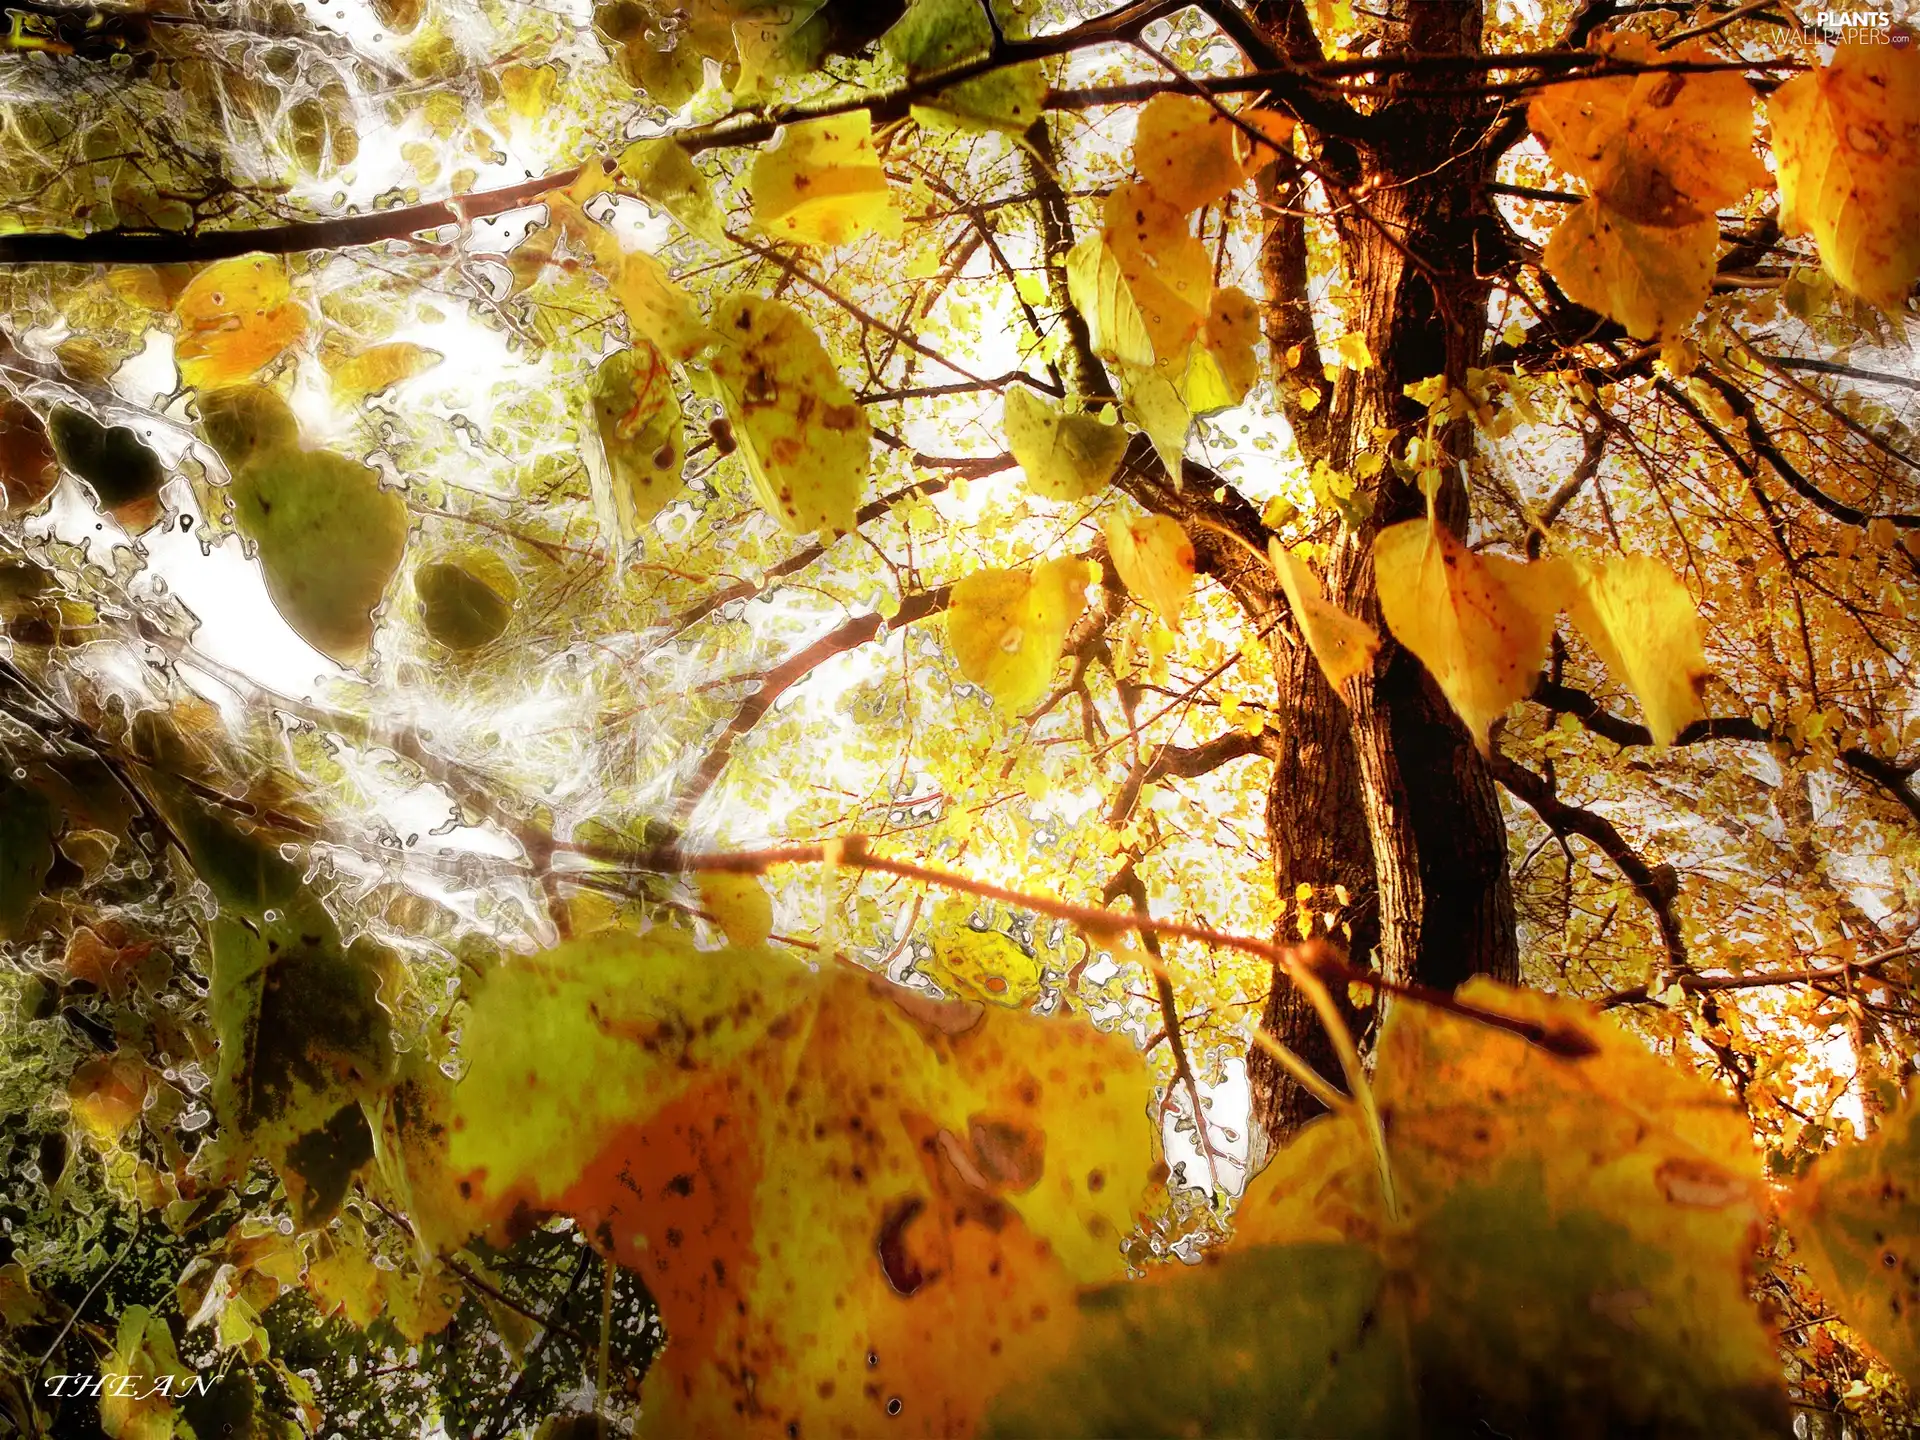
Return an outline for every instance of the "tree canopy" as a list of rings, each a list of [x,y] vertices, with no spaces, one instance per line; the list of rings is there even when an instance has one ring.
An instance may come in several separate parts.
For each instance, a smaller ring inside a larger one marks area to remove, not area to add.
[[[147,7],[13,0],[0,76],[0,1435],[1245,1435],[1906,1433],[1920,1376],[1920,1149],[1910,1099],[1920,1047],[1920,363],[1920,42],[1889,12],[1801,12],[1784,0],[894,0],[613,0],[548,7],[465,0],[169,0]]]

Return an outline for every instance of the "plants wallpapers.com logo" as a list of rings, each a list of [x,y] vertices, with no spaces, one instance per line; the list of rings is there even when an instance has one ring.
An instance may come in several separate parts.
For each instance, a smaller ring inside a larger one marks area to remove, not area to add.
[[[1807,25],[1814,38],[1824,44],[1886,45],[1902,50],[1915,43],[1914,33],[1903,24],[1897,24],[1890,11],[1875,9],[1823,9],[1814,12]]]

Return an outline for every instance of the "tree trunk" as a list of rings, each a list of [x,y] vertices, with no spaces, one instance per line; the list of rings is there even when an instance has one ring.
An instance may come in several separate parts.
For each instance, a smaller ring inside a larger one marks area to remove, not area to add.
[[[1373,669],[1334,695],[1296,638],[1276,654],[1282,759],[1276,761],[1268,803],[1276,882],[1284,899],[1300,884],[1348,886],[1355,960],[1370,958],[1389,977],[1449,989],[1476,973],[1517,978],[1517,946],[1503,820],[1488,767],[1422,665],[1387,637]],[[1306,232],[1296,175],[1277,165],[1266,189],[1277,213],[1263,250],[1268,325],[1283,399],[1304,459],[1351,474],[1356,458],[1401,441],[1425,420],[1425,409],[1405,396],[1405,386],[1439,373],[1458,384],[1484,354],[1488,273],[1498,257],[1482,250],[1498,232],[1481,210],[1496,154],[1487,144],[1492,116],[1476,98],[1413,97],[1391,100],[1370,119],[1364,144],[1323,143],[1313,164],[1329,196],[1352,307],[1346,322],[1366,340],[1372,367],[1340,370],[1325,408],[1302,404],[1302,386],[1325,389],[1307,296]],[[1381,628],[1371,557],[1378,529],[1423,514],[1425,498],[1387,466],[1369,482],[1373,511],[1359,527],[1343,526],[1323,576],[1330,600]],[[1478,0],[1401,0],[1384,52],[1432,54],[1479,50]],[[1280,1143],[1319,1107],[1258,1052],[1249,1063],[1256,1121],[1267,1143]],[[1261,1023],[1280,1041],[1324,1067],[1328,1056],[1314,1013],[1278,974]],[[1268,36],[1296,57],[1318,49],[1296,0],[1263,0],[1254,13]],[[1436,498],[1440,521],[1465,534],[1469,495],[1456,465]],[[1473,432],[1462,425],[1446,436],[1453,461],[1468,459]]]

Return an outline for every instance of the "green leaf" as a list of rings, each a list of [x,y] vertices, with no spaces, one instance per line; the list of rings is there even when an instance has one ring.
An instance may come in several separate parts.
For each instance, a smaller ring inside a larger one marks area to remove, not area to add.
[[[1377,1256],[1359,1244],[1318,1244],[1217,1253],[1195,1272],[1177,1264],[1159,1269],[1147,1280],[1124,1282],[1085,1292],[1071,1323],[1077,1332],[1073,1362],[1002,1394],[983,1433],[998,1437],[1273,1436],[1401,1437],[1420,1433],[1407,1338],[1406,1302]]]
[[[1125,428],[1083,413],[1065,413],[1027,387],[1015,385],[1006,392],[1004,427],[1009,450],[1024,472],[1030,489],[1046,499],[1075,502],[1097,493],[1107,485],[1120,464],[1130,437]]]
[[[899,21],[882,37],[882,48],[906,69],[910,78],[940,71],[990,52],[995,35],[979,0],[914,0]]]
[[[10,776],[0,773],[0,940],[19,939],[26,919],[39,900],[54,859],[55,814],[46,797],[15,782]]]
[[[1042,63],[1035,61],[993,69],[985,74],[939,90],[932,98],[914,104],[909,111],[916,122],[933,129],[948,129],[980,134],[993,129],[1022,135],[1040,115],[1050,87]]]
[[[219,1041],[219,1065],[212,1093],[219,1122],[272,1161],[280,1172],[302,1228],[320,1225],[337,1210],[354,1173],[372,1158],[371,1134],[358,1102],[377,1096],[393,1073],[389,1017],[379,999],[380,981],[392,958],[370,937],[345,944],[334,922],[317,900],[303,896],[274,918],[256,923],[239,914],[223,915],[213,924],[210,1012]]]
[[[84,411],[65,404],[55,406],[49,418],[49,434],[61,465],[89,485],[103,508],[136,532],[151,526],[161,515],[157,497],[166,473],[158,455],[127,426],[106,426]]]
[[[471,567],[452,561],[438,561],[421,566],[414,576],[414,585],[421,602],[423,626],[436,641],[455,651],[477,649],[493,642],[504,632],[513,614],[513,599]]]
[[[1178,386],[1159,368],[1114,362],[1121,385],[1124,411],[1128,420],[1147,434],[1177,489],[1184,477],[1184,455],[1192,418]]]
[[[871,428],[864,413],[838,375],[823,344],[798,311],[778,302],[744,294],[723,301],[714,315],[714,328],[723,342],[709,369],[732,424],[758,500],[790,534],[851,532],[870,464]]]
[[[725,240],[723,221],[706,179],[695,166],[689,153],[670,137],[664,136],[636,141],[622,152],[617,163],[621,174],[645,200],[669,214],[694,235],[717,244]]]
[[[239,385],[200,393],[198,400],[202,432],[231,473],[264,455],[297,447],[299,438],[298,423],[290,407],[277,391],[262,385]]]
[[[407,509],[399,496],[382,488],[375,470],[334,452],[282,449],[259,455],[233,475],[231,486],[237,529],[257,546],[269,595],[288,625],[314,648],[347,665],[365,657],[374,631],[373,614],[401,560],[407,533]]]
[[[643,344],[610,354],[596,369],[589,389],[599,453],[589,467],[596,512],[605,533],[624,550],[631,547],[648,524],[681,492],[685,449],[682,406],[665,359],[652,345]]]

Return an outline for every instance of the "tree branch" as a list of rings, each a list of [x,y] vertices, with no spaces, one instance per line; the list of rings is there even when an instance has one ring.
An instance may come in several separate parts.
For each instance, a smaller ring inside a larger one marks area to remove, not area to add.
[[[1653,744],[1649,728],[1610,713],[1589,693],[1554,681],[1543,674],[1530,698],[1547,709],[1574,715],[1586,729],[1626,748]],[[1877,785],[1920,822],[1920,797],[1910,784],[1917,767],[1894,762],[1857,746],[1840,749],[1836,754],[1845,768]],[[1672,742],[1679,747],[1718,739],[1763,744],[1781,738],[1748,717],[1715,717],[1692,722]]]
[[[891,618],[871,613],[848,620],[766,672],[754,694],[744,702],[707,751],[700,764],[672,807],[678,820],[690,814],[713,788],[729,763],[735,743],[751,731],[784,694],[827,660],[858,648],[873,639],[883,627],[897,629],[945,610],[952,586],[940,586],[903,598],[899,609]]]
[[[1674,906],[1679,885],[1670,866],[1649,867],[1607,818],[1560,800],[1549,781],[1497,751],[1490,756],[1490,772],[1503,787],[1534,810],[1545,825],[1560,837],[1580,836],[1602,851],[1654,914],[1672,971],[1684,973],[1688,965],[1683,937]]]

